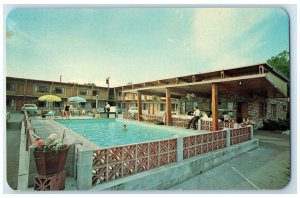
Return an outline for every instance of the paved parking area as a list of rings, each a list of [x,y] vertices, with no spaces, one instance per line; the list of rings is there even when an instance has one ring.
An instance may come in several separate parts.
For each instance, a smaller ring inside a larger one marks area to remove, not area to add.
[[[168,190],[264,190],[276,190],[284,188],[289,183],[291,163],[290,162],[290,136],[263,131],[255,131],[254,137],[260,139],[260,147],[233,159],[217,167],[202,173],[178,185],[173,186]]]

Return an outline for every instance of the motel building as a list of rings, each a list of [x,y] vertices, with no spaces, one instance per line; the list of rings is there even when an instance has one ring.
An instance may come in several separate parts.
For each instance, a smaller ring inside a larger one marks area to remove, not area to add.
[[[123,113],[123,118],[132,119],[149,122],[162,121],[167,125],[186,126],[188,119],[182,116],[188,111],[193,111],[194,106],[198,106],[201,112],[205,112],[208,117],[212,118],[213,124],[211,130],[216,130],[219,117],[225,112],[230,116],[233,122],[241,123],[245,120],[251,120],[255,128],[261,127],[264,120],[269,119],[271,120],[286,119],[288,115],[289,109],[288,79],[273,68],[267,64],[259,64],[243,67],[190,75],[126,85],[112,88],[89,85],[82,85],[75,83],[69,83],[8,77],[6,79],[6,106],[8,112],[21,111],[23,104],[36,104],[41,111],[50,109],[55,110],[58,117],[69,97],[78,96],[85,98],[88,102],[84,103],[74,104],[73,115],[80,115],[80,109],[84,109],[87,113],[92,111],[96,107],[103,109],[105,105],[105,101],[109,101],[111,106],[116,106],[115,110],[119,114]],[[50,94],[59,96],[63,100],[60,102],[49,103],[37,100],[39,96]],[[128,110],[132,107],[137,107],[137,113],[133,116],[128,114]]]
[[[287,119],[289,115],[289,102],[288,79],[266,63],[225,70],[196,74],[121,86],[112,88],[95,86],[93,84],[81,85],[74,83],[68,83],[10,77],[6,77],[6,106],[8,112],[20,112],[23,104],[36,104],[40,111],[52,110],[56,112],[54,119],[48,118],[43,119],[39,116],[31,116],[25,111],[20,130],[21,138],[20,145],[18,181],[17,190],[60,190],[65,189],[65,177],[72,178],[72,184],[71,189],[82,190],[150,190],[167,189],[209,169],[235,157],[258,147],[260,141],[253,136],[253,129],[262,126],[264,120],[269,119],[274,120]],[[37,142],[40,138],[44,139],[54,132],[61,137],[66,137],[65,141],[69,145],[69,149],[64,170],[52,175],[45,176],[37,174],[34,152],[31,146]],[[92,122],[98,124],[110,122],[114,128],[107,128],[98,125],[91,131],[95,142],[78,134],[66,126],[76,118],[84,129],[92,127]],[[92,118],[91,113],[95,108],[103,109],[107,100],[117,114],[118,119],[109,119],[97,120]],[[86,99],[85,103],[75,104],[71,112],[73,118],[66,120],[61,119],[60,113],[69,97],[78,96]],[[189,130],[185,129],[190,118],[186,113],[193,110],[194,106],[198,106],[203,116],[198,122],[198,130]],[[38,101],[38,97],[50,94],[56,95],[62,98],[61,102],[50,103]],[[152,128],[158,131],[151,134],[151,138],[156,135],[167,135],[154,139],[146,139],[135,141],[135,137],[147,132]],[[115,130],[115,124],[119,128],[126,122],[131,129],[127,132]],[[225,111],[231,118],[231,122],[224,122],[219,119]],[[123,142],[105,146],[106,143],[114,143],[118,138],[123,141],[127,138],[130,142]],[[101,127],[109,133],[105,136],[101,136]],[[164,123],[164,126],[154,126],[151,122],[156,123]],[[133,132],[133,125],[143,127]],[[251,123],[244,125],[245,119],[251,119]],[[89,116],[81,115],[82,108]],[[128,111],[134,107],[136,112]],[[89,119],[86,123],[82,116]],[[113,132],[118,135],[110,136]],[[96,141],[103,141],[99,145]]]

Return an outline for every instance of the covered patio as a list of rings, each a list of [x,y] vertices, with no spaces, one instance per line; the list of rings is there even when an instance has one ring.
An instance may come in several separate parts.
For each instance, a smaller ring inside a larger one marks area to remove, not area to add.
[[[142,95],[153,95],[165,98],[166,104],[165,116],[166,116],[165,124],[170,126],[172,122],[171,105],[171,98],[178,99],[184,96],[192,93],[199,97],[210,99],[211,103],[210,105],[212,121],[212,130],[214,131],[218,130],[218,98],[232,98],[236,101],[241,98],[246,98],[249,100],[255,100],[259,98],[288,98],[288,80],[270,66],[266,64],[258,64],[260,65],[255,65],[238,68],[205,73],[160,80],[130,85],[122,87],[123,94],[126,93],[130,93],[137,94],[137,105],[138,109],[137,118],[138,121],[143,121],[142,108]],[[237,115],[237,109],[233,114]],[[237,108],[243,108],[242,106]]]

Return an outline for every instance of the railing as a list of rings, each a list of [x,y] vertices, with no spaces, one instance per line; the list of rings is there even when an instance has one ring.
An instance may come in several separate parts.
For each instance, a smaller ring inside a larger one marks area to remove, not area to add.
[[[114,147],[106,148],[93,151],[93,157],[92,180],[92,185],[111,181],[115,179],[127,176],[159,167],[172,163],[177,162],[177,138],[172,138],[174,139],[169,139],[151,142],[147,142],[143,143]]]

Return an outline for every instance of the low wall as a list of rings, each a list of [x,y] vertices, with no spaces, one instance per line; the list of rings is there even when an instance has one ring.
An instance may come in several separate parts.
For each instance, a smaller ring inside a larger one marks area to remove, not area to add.
[[[212,126],[212,121],[208,120],[203,120],[202,118],[197,122],[196,123],[196,128],[198,128],[200,130],[213,131]],[[174,118],[172,117],[171,121],[171,125],[173,126],[184,127],[184,128],[188,126],[188,123],[190,119],[184,118]],[[150,122],[152,123],[156,121],[161,121],[161,123],[164,119],[163,116],[154,115],[148,114],[141,115],[141,116],[145,122]],[[218,130],[222,130],[226,128],[239,128],[241,125],[238,124],[233,122],[218,122]],[[125,113],[123,113],[123,119],[136,120],[137,120],[137,114],[133,114],[133,115],[127,112]],[[200,128],[198,127],[200,124]]]
[[[177,156],[177,139],[173,138],[174,139],[167,139],[158,141],[141,143],[122,146],[112,147],[93,151],[93,168],[92,185],[95,185],[99,183],[108,182],[118,178],[125,177],[131,175],[176,162]]]
[[[194,165],[187,165],[188,167],[193,166],[192,170],[197,166],[203,167],[200,172],[210,168],[216,166],[229,159],[254,148],[258,147],[258,141],[253,141],[253,126],[248,126],[243,128],[233,129],[226,128],[225,130],[202,133],[201,134],[149,142],[107,148],[103,149],[80,151],[78,153],[77,171],[78,181],[77,179],[78,189],[84,190],[91,189],[93,185],[95,187],[100,186],[109,186],[118,181],[128,181],[127,178],[134,174],[142,172],[147,172],[147,177],[142,179],[148,180],[148,175],[156,170],[165,169],[167,176],[161,178],[167,180],[163,183],[168,183],[172,172],[168,172],[165,167],[169,168],[175,166],[191,159],[203,159],[204,155],[206,160],[201,160]],[[171,180],[172,185],[176,185],[173,183],[182,180],[175,174],[177,179]],[[167,186],[156,185],[155,189],[162,189]],[[134,188],[126,188],[127,184],[123,184],[125,189],[136,189]],[[190,177],[199,173],[196,171],[191,171],[194,173]],[[144,188],[146,189],[152,189],[151,185]],[[214,155],[219,152],[223,154]],[[138,186],[137,189],[144,189]],[[171,162],[174,166],[169,166]],[[188,173],[185,178],[189,177]]]
[[[124,178],[100,185],[94,187],[91,189],[97,191],[102,190],[163,190],[171,187],[175,185],[179,184],[192,177],[203,172],[219,165],[227,161],[244,153],[254,149],[258,147],[259,141],[257,140],[251,140],[243,143],[212,152],[199,156],[190,158],[179,163],[174,164],[165,166],[158,169],[152,170],[142,173]]]

